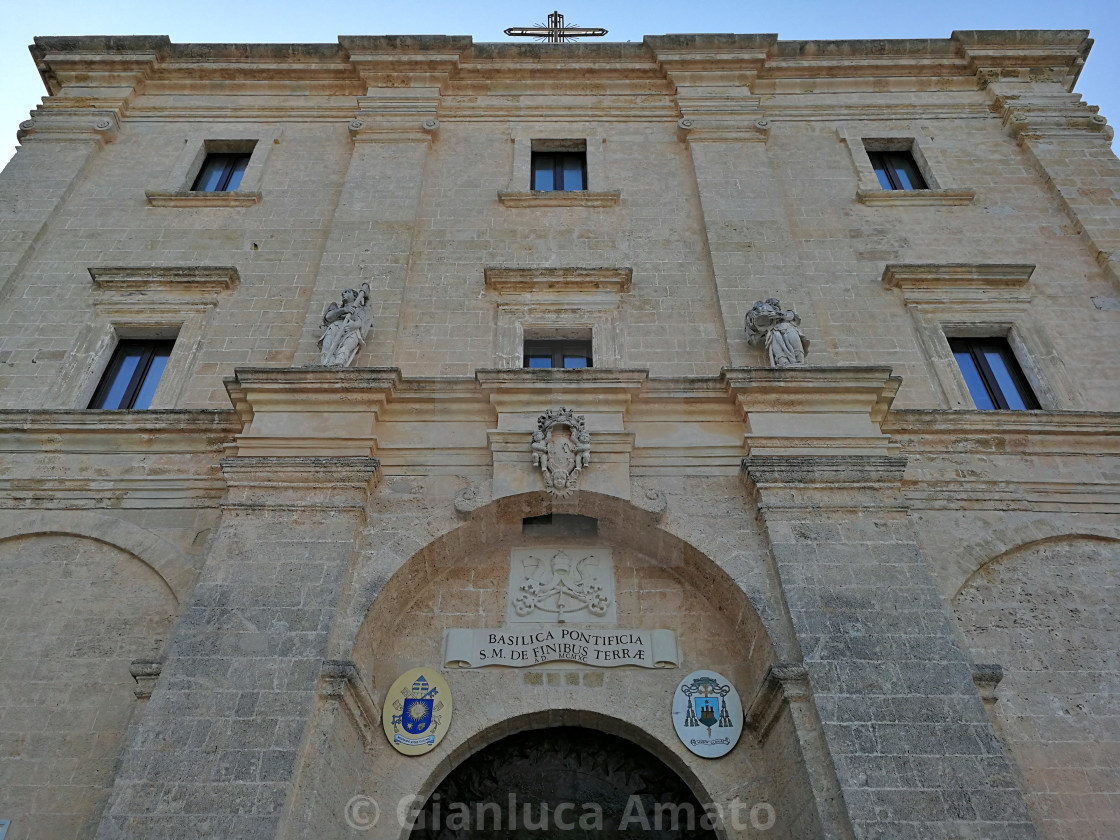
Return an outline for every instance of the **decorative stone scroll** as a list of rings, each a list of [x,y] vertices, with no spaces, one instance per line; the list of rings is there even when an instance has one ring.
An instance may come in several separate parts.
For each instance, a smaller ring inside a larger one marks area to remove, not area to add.
[[[598,667],[634,666],[648,668],[670,668],[679,666],[680,654],[676,631],[669,630],[597,629],[555,625],[549,626],[479,629],[447,629],[444,636],[444,663],[447,668],[478,668],[490,666],[523,667],[560,662],[569,662]]]
[[[771,298],[764,301],[756,301],[745,317],[745,328],[750,346],[758,347],[765,346],[772,367],[786,367],[804,364],[810,341],[797,329],[802,321],[794,310],[782,310],[778,299]]]
[[[341,305],[331,302],[325,308],[320,326],[321,334],[318,345],[321,349],[321,364],[327,366],[338,366],[347,367],[352,364],[360,348],[365,342],[365,335],[371,323],[370,302],[370,286],[364,282],[359,289],[347,289],[343,291]]]
[[[533,466],[541,468],[547,492],[558,497],[566,497],[576,489],[582,469],[590,463],[591,443],[583,415],[576,415],[569,409],[562,407],[551,409],[538,418],[537,429],[533,434],[531,446]]]
[[[614,623],[616,619],[615,587],[612,552],[605,548],[512,549],[507,605],[507,620],[511,623]]]

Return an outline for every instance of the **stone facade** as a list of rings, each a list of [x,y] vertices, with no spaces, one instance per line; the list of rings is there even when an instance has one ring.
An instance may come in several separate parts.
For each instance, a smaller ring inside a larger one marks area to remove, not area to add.
[[[922,41],[791,42],[767,35],[672,35],[627,44],[490,45],[459,37],[344,37],[329,45],[179,45],[158,37],[38,38],[32,50],[50,94],[19,130],[21,148],[0,177],[0,817],[8,838],[408,838],[408,813],[485,749],[533,729],[535,749],[571,726],[621,737],[713,810],[716,836],[781,840],[1104,840],[1120,835],[1120,389],[1120,171],[1106,120],[1071,91],[1092,42],[1080,31],[968,32]],[[660,667],[552,660],[516,667],[453,667],[444,647],[448,631],[568,627],[618,636],[661,631],[676,647]],[[678,682],[699,669],[727,676],[743,699],[742,739],[723,758],[698,758],[676,734],[670,708]],[[381,731],[389,686],[417,666],[441,671],[455,698],[446,736],[427,754],[402,756]],[[1041,408],[1027,411],[977,411],[948,340],[1004,337]],[[121,340],[175,339],[148,410],[87,409]],[[780,368],[742,329],[747,311],[772,297],[798,318],[812,355]],[[528,568],[554,597],[601,599],[569,624],[512,622],[514,589]],[[364,289],[361,345],[323,365],[324,312]],[[586,190],[531,191],[532,156],[561,148],[584,155]],[[524,369],[525,341],[584,341],[594,368]],[[871,162],[876,153],[910,153],[926,189],[883,190]],[[249,156],[236,190],[191,189],[208,153]],[[572,485],[556,493],[541,455],[562,460]]]

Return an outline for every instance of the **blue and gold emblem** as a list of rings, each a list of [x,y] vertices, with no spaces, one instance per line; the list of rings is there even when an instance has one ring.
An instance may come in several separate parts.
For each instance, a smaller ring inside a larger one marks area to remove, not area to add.
[[[407,755],[418,755],[433,749],[446,732],[451,713],[451,697],[450,690],[440,674],[432,668],[416,668],[396,679],[388,694],[383,714],[383,724],[390,743],[400,752]]]
[[[743,725],[743,712],[740,698],[732,683],[716,671],[694,671],[678,685],[673,702],[673,722],[678,735],[692,753],[707,758],[717,758],[732,750],[739,738]]]

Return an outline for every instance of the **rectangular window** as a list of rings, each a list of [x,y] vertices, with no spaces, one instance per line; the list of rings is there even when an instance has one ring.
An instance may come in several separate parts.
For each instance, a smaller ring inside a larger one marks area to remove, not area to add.
[[[543,339],[531,340],[527,339],[524,344],[523,363],[524,368],[560,368],[573,369],[593,367],[592,360],[592,346],[590,340],[567,339]]]
[[[910,151],[868,151],[867,153],[880,185],[885,190],[922,190],[929,189]]]
[[[582,140],[554,140],[552,141],[533,141],[531,156],[531,178],[530,189],[534,191],[582,191],[587,189],[587,165],[586,142]]]
[[[949,344],[976,407],[983,410],[1025,410],[1038,409],[1039,405],[1006,339],[993,337],[989,338],[949,338]]]
[[[90,404],[90,409],[148,409],[174,345],[174,340],[153,339],[149,340],[123,340],[119,342]]]
[[[248,152],[209,152],[206,156],[192,187],[192,191],[208,192],[235,191],[239,186],[252,154]]]

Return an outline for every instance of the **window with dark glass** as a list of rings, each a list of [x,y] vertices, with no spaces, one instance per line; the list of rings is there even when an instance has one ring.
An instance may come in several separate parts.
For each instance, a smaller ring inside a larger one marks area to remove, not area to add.
[[[1002,338],[949,338],[949,344],[975,404],[978,409],[989,410],[1023,410],[1038,409],[1039,405],[1007,341]]]
[[[532,175],[530,189],[536,191],[573,191],[586,190],[586,151],[532,151]]]
[[[234,191],[238,189],[251,156],[249,152],[212,152],[207,154],[192,187],[192,191],[214,192],[221,191]]]
[[[880,185],[885,190],[922,190],[929,189],[910,151],[869,151],[868,155]]]
[[[174,345],[174,340],[121,340],[88,407],[92,409],[148,409]]]
[[[523,362],[525,368],[563,368],[572,369],[593,367],[591,340],[555,339],[541,339],[539,340],[526,340],[524,345]]]

